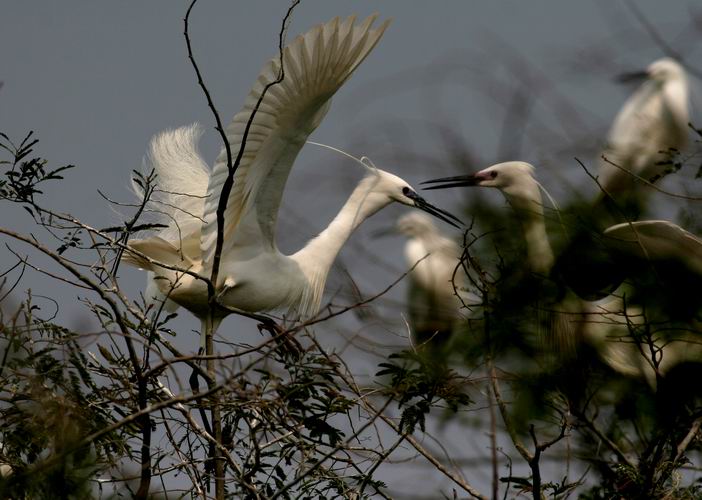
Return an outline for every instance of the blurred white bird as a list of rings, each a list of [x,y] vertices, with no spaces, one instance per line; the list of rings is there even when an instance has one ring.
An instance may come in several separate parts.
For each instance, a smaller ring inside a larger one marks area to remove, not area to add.
[[[424,183],[433,185],[427,189],[467,186],[494,187],[500,189],[521,221],[527,248],[527,262],[532,272],[542,276],[548,276],[555,261],[546,230],[540,186],[533,175],[534,167],[524,162],[507,162],[495,165],[471,175],[430,180]],[[622,352],[631,357],[630,366],[641,366],[638,349],[603,347],[608,345],[603,341],[615,332],[620,336],[628,335],[630,326],[625,319],[630,315],[635,316],[641,311],[612,296],[604,309],[599,305],[580,300],[572,294],[549,308],[551,333],[558,347],[571,346],[581,337],[600,348],[601,357],[605,360],[623,357]],[[649,263],[660,261],[667,262],[672,261],[683,265],[687,273],[702,277],[702,240],[671,222],[665,221],[640,221],[612,226],[604,231],[603,241],[606,247],[623,255],[624,260],[642,260]],[[666,367],[685,361],[696,359],[695,355],[688,357],[681,348],[669,349],[662,346],[663,355],[671,358]],[[606,313],[609,321],[595,321],[595,317]],[[611,367],[624,372],[620,360],[619,364],[611,363]],[[687,288],[684,293],[691,294]]]
[[[412,269],[409,275],[408,302],[409,322],[414,345],[419,346],[424,344],[439,345],[448,339],[461,316],[461,307],[479,302],[477,297],[462,290],[465,273],[460,269],[456,272],[462,252],[456,242],[442,234],[433,222],[431,218],[421,213],[412,212],[404,215],[398,219],[396,230],[408,238],[404,251],[407,266]]]
[[[669,152],[671,148],[679,150],[685,147],[688,135],[689,107],[687,76],[682,66],[671,58],[664,58],[651,63],[646,71],[622,76],[621,80],[646,79],[625,103],[613,122],[603,155],[607,159],[600,162],[599,181],[603,189],[620,204],[633,203],[639,204],[642,193],[641,183],[636,181],[636,176],[650,182],[656,182],[671,165]]]
[[[702,276],[702,240],[670,221],[658,220],[649,220],[618,224],[609,228],[604,231],[605,239],[608,247],[642,260],[673,260],[682,264],[692,273]]]
[[[401,178],[365,163],[367,173],[329,226],[299,251],[289,257],[280,253],[275,242],[276,219],[286,180],[295,159],[310,133],[316,129],[329,109],[331,97],[375,46],[389,22],[372,29],[375,14],[356,26],[352,16],[341,23],[338,18],[312,29],[285,47],[283,56],[284,80],[269,88],[252,123],[224,214],[221,266],[215,286],[218,304],[249,312],[286,309],[293,315],[307,317],[318,312],[328,272],[339,251],[349,236],[366,219],[393,201],[419,208],[452,224],[451,215],[429,205]],[[150,272],[148,290],[155,291],[189,310],[201,319],[203,337],[211,317],[213,330],[229,312],[221,307],[211,312],[205,282],[192,276],[160,267],[157,262],[188,270],[210,278],[217,237],[217,208],[228,171],[225,151],[220,152],[211,173],[197,152],[196,141],[200,133],[198,127],[185,127],[156,136],[151,145],[150,160],[157,173],[161,192],[156,199],[168,228],[149,238],[130,241],[128,245],[156,262],[152,262],[133,253],[125,253],[124,261]],[[227,129],[226,134],[234,154],[239,151],[250,116],[265,86],[278,78],[280,60],[276,56],[265,66],[244,105]]]
[[[528,269],[542,284],[548,279],[555,262],[553,251],[547,235],[542,198],[539,184],[533,176],[534,167],[524,162],[507,162],[495,165],[471,175],[458,176],[427,181],[422,184],[434,184],[429,189],[441,189],[451,187],[471,186],[494,187],[500,190],[514,210],[515,216],[519,219],[525,240],[527,257],[526,262]],[[539,331],[546,335],[538,340],[542,342],[546,337],[556,349],[563,352],[572,352],[577,341],[581,337],[579,325],[569,320],[572,314],[578,314],[582,312],[581,302],[574,297],[569,297],[558,304],[544,304],[541,292],[533,289],[533,295],[526,301],[537,305]],[[541,326],[544,311],[549,311],[548,323],[550,324],[549,331],[541,332]]]
[[[586,303],[583,315],[578,319],[582,324],[584,340],[595,349],[599,356],[610,368],[626,376],[644,379],[654,391],[657,387],[658,375],[664,376],[681,363],[702,363],[702,346],[699,325],[694,325],[693,329],[678,329],[675,325],[667,331],[659,326],[651,336],[650,320],[647,327],[647,319],[643,308],[626,303],[622,297],[615,297],[599,303]]]
[[[579,224],[567,247],[559,257],[557,265],[560,274],[580,297],[587,300],[603,299],[620,284],[622,276],[617,268],[610,265],[601,245],[601,234],[604,229],[618,222],[637,220],[645,210],[645,202],[652,189],[647,183],[655,183],[673,167],[675,153],[686,145],[688,134],[688,85],[684,68],[671,59],[665,58],[652,63],[645,72],[622,76],[622,80],[646,78],[639,89],[628,99],[615,119],[608,136],[606,148],[601,159],[597,180],[601,188],[595,204],[586,212],[579,214]]]

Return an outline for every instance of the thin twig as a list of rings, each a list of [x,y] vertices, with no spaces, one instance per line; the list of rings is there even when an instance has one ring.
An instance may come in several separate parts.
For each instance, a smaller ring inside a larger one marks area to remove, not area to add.
[[[702,72],[698,71],[697,69],[686,64],[683,55],[672,47],[661,35],[633,1],[629,0],[626,0],[625,3],[628,8],[647,33],[664,54],[673,58],[680,62],[687,68],[688,72],[702,78]]]

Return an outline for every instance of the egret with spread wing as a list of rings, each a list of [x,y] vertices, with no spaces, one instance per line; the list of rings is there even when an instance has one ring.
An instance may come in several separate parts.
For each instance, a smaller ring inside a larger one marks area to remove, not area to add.
[[[312,29],[284,48],[282,59],[284,79],[269,87],[251,123],[245,145],[244,134],[255,106],[267,85],[278,78],[281,58],[276,57],[264,67],[245,103],[225,132],[234,154],[245,147],[225,208],[220,270],[215,288],[217,303],[229,308],[251,312],[282,309],[301,317],[313,316],[319,309],[329,269],[348,237],[364,220],[392,202],[419,208],[451,224],[455,217],[427,203],[403,179],[366,163],[367,172],[329,226],[294,255],[284,255],[278,250],[275,239],[277,215],[286,181],[296,157],[310,134],[318,127],[330,107],[330,99],[376,45],[388,25],[387,21],[374,29],[374,15],[357,26],[352,16],[341,23],[338,18]],[[186,127],[157,136],[152,143],[150,156],[162,190],[155,201],[166,215],[168,228],[149,238],[131,241],[128,246],[142,254],[125,252],[124,261],[151,272],[148,290],[155,291],[201,318],[203,337],[210,317],[213,330],[230,311],[221,307],[211,312],[206,282],[191,275],[162,267],[158,263],[185,269],[207,278],[211,275],[217,239],[217,212],[221,193],[229,172],[225,150],[219,155],[210,173],[196,150],[197,128]]]

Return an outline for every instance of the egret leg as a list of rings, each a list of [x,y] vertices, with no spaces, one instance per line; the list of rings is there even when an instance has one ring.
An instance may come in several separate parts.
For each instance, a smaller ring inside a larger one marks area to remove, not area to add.
[[[211,427],[203,406],[201,402],[196,403],[198,410],[199,414],[206,432],[212,436]],[[193,370],[189,378],[189,384],[192,391],[193,395],[199,394],[200,389],[197,370],[193,369]]]
[[[207,317],[201,319],[201,342],[198,351],[198,357],[206,353],[205,343],[207,330],[210,323],[210,315]],[[199,401],[197,404],[198,411],[206,431],[208,434],[212,435],[211,427],[203,406]],[[193,369],[193,370],[189,378],[189,384],[193,393],[194,394],[198,394],[200,389],[197,370]],[[214,318],[212,321],[212,334],[214,334],[222,320],[221,318]]]
[[[206,318],[201,319],[201,328],[200,345],[199,349],[198,354],[201,355],[206,353],[206,333],[210,327],[212,332],[213,337],[221,323],[223,318],[217,317],[212,318],[210,314]]]

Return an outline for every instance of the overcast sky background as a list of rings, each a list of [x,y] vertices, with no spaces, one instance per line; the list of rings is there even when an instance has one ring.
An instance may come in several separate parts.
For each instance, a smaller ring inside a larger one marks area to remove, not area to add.
[[[454,173],[469,166],[452,164],[435,129],[443,124],[464,140],[479,168],[507,159],[521,159],[537,164],[539,179],[558,197],[566,196],[565,183],[584,194],[595,191],[569,155],[570,150],[592,155],[582,159],[593,164],[610,122],[632,88],[618,86],[613,79],[618,72],[640,69],[664,54],[624,2],[604,0],[588,2],[508,1],[435,2],[303,0],[292,16],[288,39],[336,16],[379,14],[394,19],[381,42],[337,95],[327,117],[311,139],[370,156],[378,166],[398,174],[415,186],[423,179]],[[97,193],[97,188],[118,201],[132,201],[128,180],[132,169],[139,169],[150,137],[163,129],[200,121],[207,130],[200,149],[210,165],[220,149],[213,119],[189,63],[182,33],[186,2],[167,0],[143,2],[36,1],[8,0],[0,11],[0,130],[17,141],[32,129],[40,142],[37,151],[53,165],[75,164],[59,189],[44,195],[45,204],[102,228],[122,219]],[[228,121],[238,110],[263,64],[276,53],[278,31],[289,2],[201,0],[190,18],[194,52],[223,121]],[[288,184],[278,230],[281,250],[290,252],[300,247],[333,217],[363,172],[351,163],[308,145],[299,157]],[[407,208],[392,207],[367,222],[340,257],[364,293],[371,294],[387,286],[404,268],[401,240],[377,242],[368,237],[372,230],[390,225]],[[702,10],[695,1],[664,2],[651,0],[635,2],[660,35],[693,66],[702,67],[699,43]],[[511,91],[525,88],[533,104],[528,118],[505,127],[504,118]],[[65,293],[64,315],[74,316],[82,309],[72,298],[77,294],[32,273],[24,283],[52,295]],[[401,337],[350,318],[334,323],[340,331],[364,331],[382,345],[402,345]],[[24,211],[2,211],[0,225],[34,232]],[[467,193],[454,191],[426,196],[446,208],[460,211]],[[226,329],[255,341],[259,337],[252,322],[231,318]],[[122,268],[124,288],[136,297],[144,278],[137,270]],[[364,360],[362,351],[348,351],[360,373],[372,374],[378,359]],[[459,456],[486,453],[487,439],[481,435],[465,442],[475,450],[455,450]],[[408,477],[423,479],[410,469],[395,477],[394,491],[406,491]],[[402,160],[407,151],[430,159],[424,167]],[[327,326],[323,332],[335,338],[319,338],[324,345],[338,345],[339,337]],[[391,266],[379,266],[361,248],[380,254]],[[197,327],[194,319],[183,313],[183,331]],[[405,290],[400,285],[387,298],[401,302]],[[0,261],[4,269],[13,257],[2,250]],[[402,308],[387,309],[397,322]],[[181,345],[196,347],[195,335]],[[497,194],[489,201],[504,205]],[[344,285],[338,275],[331,285]]]

